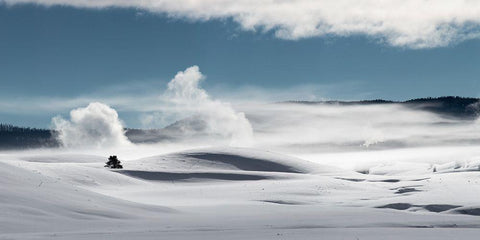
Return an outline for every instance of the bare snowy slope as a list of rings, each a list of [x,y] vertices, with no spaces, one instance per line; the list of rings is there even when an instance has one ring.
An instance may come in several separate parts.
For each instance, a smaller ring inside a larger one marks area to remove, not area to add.
[[[108,170],[103,167],[104,157],[77,153],[27,152],[18,153],[12,152],[0,156],[0,223],[0,239],[187,239],[247,239],[314,239],[321,234],[329,239],[384,239],[384,233],[395,233],[398,239],[420,234],[433,239],[450,239],[458,235],[472,239],[479,234],[480,218],[478,164],[474,159],[466,165],[438,164],[435,173],[430,166],[419,172],[417,164],[403,164],[404,171],[398,171],[399,167],[381,163],[367,167],[370,172],[341,169],[320,164],[322,156],[310,157],[310,161],[257,149],[225,148],[206,148],[137,159],[123,160],[124,170]],[[377,152],[367,156],[378,157]]]

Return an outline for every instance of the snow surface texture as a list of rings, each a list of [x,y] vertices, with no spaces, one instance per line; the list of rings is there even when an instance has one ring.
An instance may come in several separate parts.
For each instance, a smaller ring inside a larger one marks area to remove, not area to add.
[[[434,173],[430,163],[414,163],[379,164],[368,168],[370,174],[320,164],[322,156],[318,156],[319,161],[310,161],[256,149],[223,147],[198,149],[129,160],[123,158],[124,170],[109,170],[102,167],[106,157],[68,152],[37,151],[3,154],[0,158],[0,239],[254,239],[318,239],[321,235],[326,239],[403,239],[408,236],[423,239],[476,239],[480,231],[480,181],[477,160],[463,165],[439,164]],[[464,147],[453,151],[480,151]],[[380,154],[398,154],[395,149]],[[379,152],[373,152],[370,157],[379,157]],[[404,149],[415,152],[422,149]]]
[[[152,144],[135,145],[130,143],[109,148],[87,147],[82,144],[77,148],[46,149],[0,153],[0,239],[408,239],[477,239],[480,234],[480,156],[478,122],[451,119],[425,112],[409,110],[393,105],[371,106],[293,106],[287,105],[244,106],[242,110],[253,128],[252,144],[250,148],[232,147],[211,140],[212,135],[195,139],[179,139]],[[101,125],[109,118],[116,125],[120,123],[116,115],[103,106],[96,106],[94,110],[81,109],[84,116],[102,109],[107,111],[106,116],[95,121]],[[124,169],[104,169],[104,163],[109,155],[118,155]],[[69,128],[82,129],[82,119],[72,116]],[[102,132],[100,136],[113,137],[117,131]]]

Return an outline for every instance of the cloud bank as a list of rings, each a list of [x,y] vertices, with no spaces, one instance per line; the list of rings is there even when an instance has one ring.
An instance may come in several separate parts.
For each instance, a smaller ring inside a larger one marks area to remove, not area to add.
[[[79,108],[75,109],[70,112],[70,120],[66,120],[59,116],[53,118],[52,121],[54,129],[58,131],[58,138],[65,147],[112,147],[129,145],[130,143],[124,133],[124,129],[116,111],[103,103],[94,102],[83,108]]]
[[[200,1],[182,0],[99,0],[94,1],[84,0],[0,0],[7,4],[33,3],[48,6],[62,5],[85,8],[105,8],[112,7],[135,8],[156,13],[166,14],[172,18],[205,21],[216,19],[231,19],[239,24],[245,30],[268,32],[273,32],[277,37],[285,39],[298,39],[322,36],[336,36],[345,37],[355,35],[364,35],[369,36],[393,46],[413,48],[429,48],[446,46],[453,43],[470,39],[480,38],[480,2],[475,0],[355,0],[298,0],[294,1],[274,0],[204,0]]]

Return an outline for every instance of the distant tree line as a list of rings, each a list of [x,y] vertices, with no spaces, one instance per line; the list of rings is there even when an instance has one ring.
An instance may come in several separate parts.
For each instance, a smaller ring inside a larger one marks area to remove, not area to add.
[[[453,96],[444,96],[440,97],[435,97],[420,98],[403,101],[393,101],[380,99],[355,101],[288,101],[282,103],[300,104],[315,105],[315,104],[338,105],[342,106],[359,105],[386,104],[398,104],[409,108],[427,111],[443,115],[447,117],[457,118],[472,119],[478,117],[480,110],[480,99],[476,98]]]
[[[15,126],[11,124],[0,123],[0,150],[18,149],[39,148],[45,147],[50,148],[59,147],[60,143],[56,138],[57,132],[54,130],[37,128],[23,127]],[[130,141],[136,143],[157,142],[164,138],[159,129],[126,129],[126,134]]]
[[[20,127],[9,124],[0,124],[0,149],[22,149],[29,148],[52,147],[57,147],[60,145],[58,141],[55,137],[55,132],[51,130],[26,127]]]
[[[459,118],[463,118],[472,119],[477,117],[480,110],[480,99],[476,98],[472,98],[455,96],[443,96],[445,97],[431,98],[422,98],[414,99],[402,102],[407,106],[448,116]]]

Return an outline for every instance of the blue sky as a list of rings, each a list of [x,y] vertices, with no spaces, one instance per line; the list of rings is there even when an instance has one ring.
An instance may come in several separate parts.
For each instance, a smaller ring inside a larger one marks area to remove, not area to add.
[[[330,34],[295,39],[278,37],[278,33],[269,29],[246,30],[243,25],[228,17],[209,20],[200,20],[172,17],[166,13],[160,13],[134,8],[111,8],[99,9],[58,6],[46,7],[32,4],[8,6],[0,3],[0,92],[1,100],[0,121],[20,125],[47,127],[52,116],[66,113],[83,99],[120,98],[125,95],[133,97],[152,96],[162,93],[166,84],[177,72],[193,65],[198,65],[207,78],[201,85],[214,97],[234,102],[246,97],[261,101],[337,99],[348,100],[381,98],[395,100],[403,100],[417,97],[454,95],[478,97],[480,92],[480,40],[473,39],[449,43],[445,46],[417,47],[408,45],[400,46],[390,43],[388,39],[361,34],[340,35]],[[117,109],[128,126],[141,127],[137,118],[138,112],[132,108]],[[35,108],[36,104],[48,104],[52,107]]]

